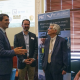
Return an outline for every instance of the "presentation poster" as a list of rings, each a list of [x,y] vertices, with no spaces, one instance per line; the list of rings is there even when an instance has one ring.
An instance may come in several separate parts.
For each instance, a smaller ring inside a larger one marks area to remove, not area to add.
[[[50,23],[54,23],[60,25],[61,29],[60,34],[59,32],[59,36],[60,36],[66,39],[67,40],[68,54],[68,68],[66,76],[65,74],[63,78],[65,79],[64,80],[68,79],[67,80],[71,80],[70,76],[71,78],[71,74],[69,74],[67,73],[70,73],[70,10],[63,10],[61,11],[57,11],[48,13],[40,14],[38,16],[38,80],[45,80],[45,75],[42,68],[42,60],[44,53],[44,46],[45,48],[44,43],[42,40],[47,38],[47,31],[49,27]],[[67,75],[68,77],[66,78],[65,78]],[[68,78],[69,77],[69,79]]]
[[[0,0],[0,14],[3,13],[10,15],[9,16],[10,23],[9,26],[10,28],[17,27],[21,27],[22,20],[25,19],[29,19],[30,21],[30,27],[34,27],[35,25],[35,0]]]

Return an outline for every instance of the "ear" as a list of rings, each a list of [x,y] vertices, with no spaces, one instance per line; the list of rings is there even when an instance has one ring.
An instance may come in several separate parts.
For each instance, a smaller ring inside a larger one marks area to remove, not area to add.
[[[55,30],[55,33],[57,33],[57,30]]]
[[[22,25],[21,25],[22,27],[24,26]]]

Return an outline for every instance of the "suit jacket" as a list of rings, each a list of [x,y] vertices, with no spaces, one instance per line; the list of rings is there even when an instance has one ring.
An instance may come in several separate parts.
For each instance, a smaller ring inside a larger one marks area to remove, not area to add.
[[[37,40],[36,35],[30,32],[29,33],[29,58],[35,58],[35,60],[37,58],[38,48]],[[24,37],[23,32],[19,32],[21,33],[16,34],[14,40],[14,47],[19,47],[23,46],[23,49],[27,49],[26,48]],[[17,55],[18,59],[18,69],[23,69],[26,65],[27,64],[23,62],[22,63],[23,59],[27,59],[27,53],[24,54],[26,55]],[[31,64],[32,67],[36,66],[36,60]],[[33,38],[33,39],[32,40],[32,38]]]
[[[55,74],[60,74],[62,71],[63,70],[67,71],[65,70],[67,70],[68,60],[67,46],[67,42],[64,38],[57,36],[54,46],[53,51],[51,57],[51,71]],[[49,48],[50,42],[50,37],[49,35],[45,42],[45,50],[43,58],[43,69],[46,70],[48,61]]]
[[[3,75],[10,74],[12,70],[13,65],[12,60],[12,58],[15,54],[13,49],[12,51],[8,40],[2,30],[0,28],[0,75]]]

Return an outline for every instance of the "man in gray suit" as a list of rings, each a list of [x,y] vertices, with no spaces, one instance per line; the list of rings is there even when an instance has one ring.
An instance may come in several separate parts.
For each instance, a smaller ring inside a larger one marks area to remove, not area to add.
[[[17,56],[18,58],[18,68],[19,80],[24,80],[24,78],[26,74],[27,71],[28,77],[29,80],[34,80],[34,75],[36,63],[37,54],[38,52],[38,48],[37,39],[35,34],[29,31],[30,25],[30,21],[28,19],[24,19],[22,22],[22,25],[23,31],[22,31],[19,33],[15,35],[14,42],[14,47],[18,47],[23,46],[23,49],[27,49],[27,51],[26,55],[21,56]]]
[[[6,33],[6,28],[8,28],[9,22],[9,16],[6,14],[0,14],[0,80],[10,80],[11,72],[12,72],[13,64],[12,60],[13,56],[17,55],[16,54],[20,55],[18,54],[23,55],[28,51],[25,49],[21,49],[22,47],[21,46],[16,48],[12,50],[11,51],[11,47],[7,37],[5,33]]]
[[[46,40],[45,41],[45,45],[44,43],[45,47],[45,50],[43,58],[43,69],[45,73],[46,80],[63,80],[63,75],[66,74],[67,68],[68,59],[67,46],[67,41],[63,38],[58,36],[58,35],[60,32],[60,26],[56,24],[50,24],[49,28],[48,29],[48,36]]]

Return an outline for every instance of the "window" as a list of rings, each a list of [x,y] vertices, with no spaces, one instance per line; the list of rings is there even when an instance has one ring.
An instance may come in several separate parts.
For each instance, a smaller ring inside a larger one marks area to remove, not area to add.
[[[80,0],[45,0],[46,4],[45,2],[46,7],[45,12],[48,12],[61,10],[70,9],[70,21],[71,35],[71,58],[74,59],[72,58],[76,59],[80,59],[80,3],[79,5],[80,1]]]

